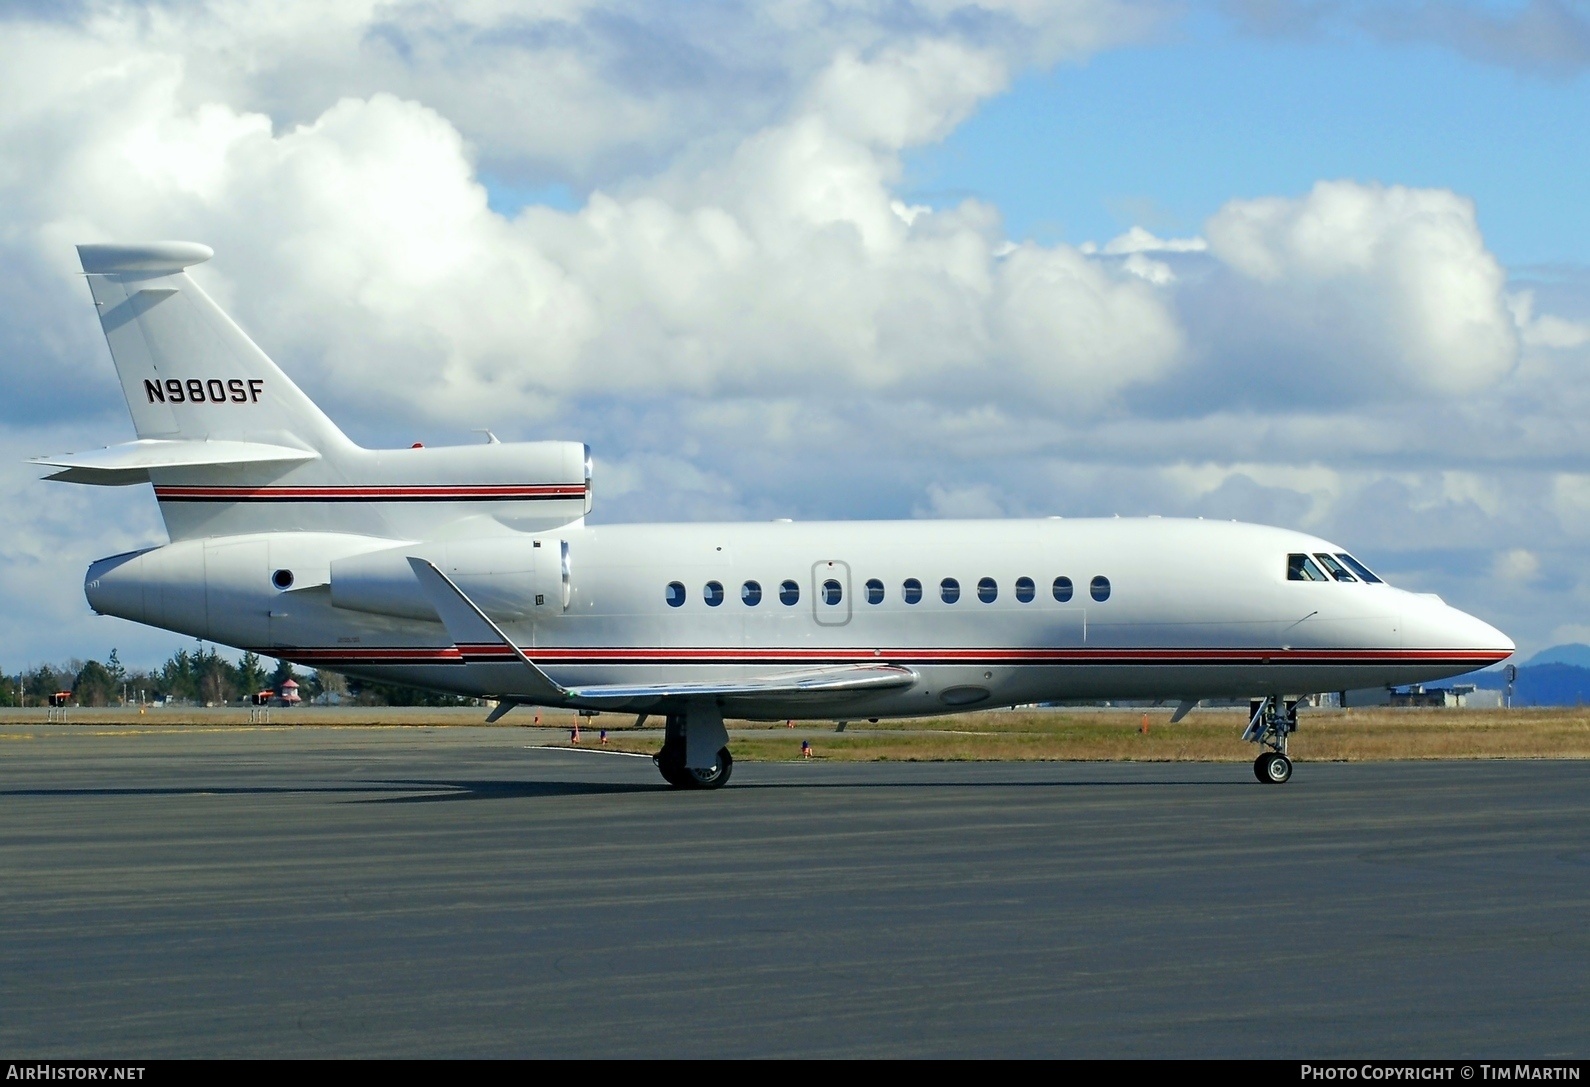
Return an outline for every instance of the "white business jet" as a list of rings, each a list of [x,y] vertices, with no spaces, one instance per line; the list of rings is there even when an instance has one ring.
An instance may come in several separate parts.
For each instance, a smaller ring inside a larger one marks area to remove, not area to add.
[[[1252,698],[1247,738],[1261,746],[1254,770],[1261,782],[1286,782],[1293,768],[1286,752],[1299,695],[1433,680],[1503,661],[1515,647],[1499,630],[1430,596],[1394,589],[1341,546],[1299,532],[1232,522],[1156,519],[590,525],[591,463],[587,447],[566,441],[370,451],[352,443],[183,271],[213,255],[203,244],[80,245],[79,253],[135,425],[137,441],[93,452],[37,459],[57,480],[100,485],[152,484],[171,542],[93,562],[84,587],[94,611],[353,676],[498,700],[488,721],[526,704],[665,716],[659,771],[676,788],[718,788],[733,767],[723,718],[869,720],[1040,702],[1129,698],[1178,701],[1177,720],[1203,698]]]

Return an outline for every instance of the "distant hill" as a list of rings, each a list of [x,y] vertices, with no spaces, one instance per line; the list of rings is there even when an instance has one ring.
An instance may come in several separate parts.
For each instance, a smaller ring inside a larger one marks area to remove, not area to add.
[[[1553,706],[1590,704],[1590,667],[1554,662],[1536,664],[1532,662],[1518,667],[1512,705],[1517,706]],[[1495,690],[1506,689],[1505,667],[1469,674],[1442,682],[1440,686],[1471,683],[1482,689]],[[1576,648],[1590,651],[1586,646],[1558,648]]]
[[[1525,663],[1530,666],[1554,663],[1572,665],[1583,668],[1590,668],[1590,646],[1580,643],[1569,643],[1548,648],[1537,653]]]

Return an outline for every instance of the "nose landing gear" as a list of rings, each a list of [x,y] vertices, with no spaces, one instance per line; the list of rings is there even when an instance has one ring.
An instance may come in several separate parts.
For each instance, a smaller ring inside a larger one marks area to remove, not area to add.
[[[1297,729],[1296,700],[1281,700],[1273,696],[1250,702],[1250,721],[1242,739],[1271,748],[1258,756],[1253,767],[1256,778],[1263,784],[1280,784],[1288,781],[1292,773],[1292,763],[1286,753],[1288,736]]]
[[[1275,752],[1265,752],[1256,759],[1254,765],[1255,776],[1260,782],[1279,784],[1289,780],[1292,772],[1292,763],[1286,755]]]

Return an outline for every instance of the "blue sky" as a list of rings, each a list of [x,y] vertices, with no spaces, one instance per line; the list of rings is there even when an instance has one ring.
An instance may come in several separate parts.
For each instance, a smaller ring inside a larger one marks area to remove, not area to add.
[[[905,190],[913,200],[937,206],[971,195],[998,205],[1012,237],[1052,241],[1103,241],[1138,223],[1163,234],[1195,234],[1210,215],[1231,198],[1302,193],[1323,177],[1453,189],[1475,200],[1488,246],[1511,268],[1561,262],[1590,263],[1590,73],[1526,72],[1478,61],[1431,41],[1389,41],[1337,24],[1303,36],[1264,37],[1216,9],[1200,8],[1150,40],[1022,76],[1009,92],[990,101],[942,142],[907,154]]]

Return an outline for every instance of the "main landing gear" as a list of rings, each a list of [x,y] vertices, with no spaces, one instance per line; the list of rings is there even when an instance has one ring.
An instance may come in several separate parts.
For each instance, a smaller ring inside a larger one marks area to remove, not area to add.
[[[1261,783],[1280,784],[1288,781],[1292,773],[1292,763],[1286,753],[1288,736],[1297,729],[1296,700],[1280,700],[1272,695],[1263,699],[1250,702],[1250,722],[1242,738],[1272,749],[1259,754],[1254,763],[1254,774]]]
[[[693,700],[683,713],[669,712],[666,719],[664,745],[653,759],[663,777],[671,786],[681,789],[716,789],[728,782],[734,761],[727,747],[727,735],[720,710],[713,702]]]

